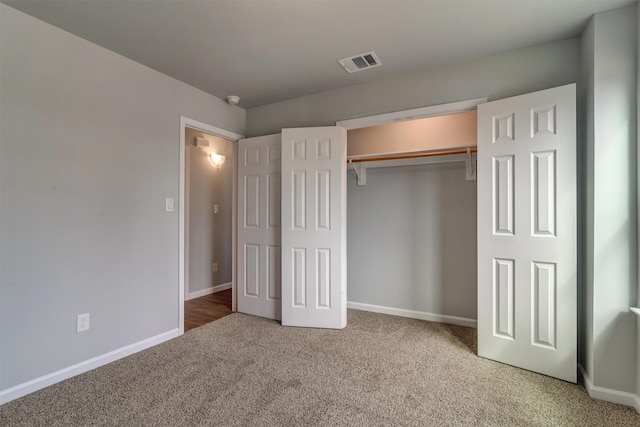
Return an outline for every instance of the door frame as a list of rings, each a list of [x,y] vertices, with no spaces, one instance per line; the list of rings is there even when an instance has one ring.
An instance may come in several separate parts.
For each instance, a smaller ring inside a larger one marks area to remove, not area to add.
[[[188,180],[186,179],[187,163],[185,133],[187,127],[231,141],[232,145],[233,157],[231,161],[232,175],[232,260],[232,311],[236,311],[237,306],[236,295],[236,265],[237,223],[236,219],[237,189],[237,141],[245,136],[183,116],[180,116],[179,136],[180,134],[179,159],[179,269],[178,292],[179,335],[184,334],[184,311],[185,291],[188,284],[188,261],[187,257],[188,245],[188,233],[189,226],[186,214],[186,204],[188,200]]]

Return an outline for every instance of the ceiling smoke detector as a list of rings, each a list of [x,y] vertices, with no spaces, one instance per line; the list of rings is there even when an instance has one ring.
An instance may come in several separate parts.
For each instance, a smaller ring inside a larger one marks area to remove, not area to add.
[[[382,65],[379,59],[373,51],[370,52],[342,59],[338,61],[347,72],[351,73],[371,68],[377,67]]]
[[[240,99],[238,96],[233,95],[229,95],[226,99],[229,104],[233,105],[237,105]]]

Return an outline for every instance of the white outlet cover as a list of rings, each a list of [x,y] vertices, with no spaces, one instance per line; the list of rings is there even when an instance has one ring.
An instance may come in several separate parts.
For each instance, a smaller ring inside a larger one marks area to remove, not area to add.
[[[86,331],[90,329],[90,313],[86,313],[82,314],[77,315],[77,333]]]
[[[218,272],[218,263],[213,263],[212,265],[212,269],[214,273],[217,272]]]

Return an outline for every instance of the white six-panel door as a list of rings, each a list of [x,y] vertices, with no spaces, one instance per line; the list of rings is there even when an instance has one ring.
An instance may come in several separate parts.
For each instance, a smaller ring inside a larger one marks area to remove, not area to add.
[[[572,382],[577,380],[577,332],[576,151],[576,113],[575,84],[524,95],[483,104],[478,107],[478,155],[477,160],[478,196],[478,355]]]
[[[343,328],[347,321],[346,294],[346,131],[340,127],[283,129],[282,134],[282,324],[289,326],[332,328]]]
[[[281,316],[281,188],[281,134],[239,140],[238,146],[238,255],[238,267],[237,311],[278,320]]]

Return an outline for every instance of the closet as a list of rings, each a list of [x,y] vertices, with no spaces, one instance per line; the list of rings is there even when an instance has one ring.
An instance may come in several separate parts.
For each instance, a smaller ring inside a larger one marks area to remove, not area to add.
[[[416,138],[415,130],[400,137],[393,133],[403,125],[417,126],[419,121],[408,122],[412,112],[338,122],[336,127],[284,129],[282,134],[239,141],[238,194],[238,310],[263,316],[249,307],[269,307],[267,317],[282,319],[283,325],[341,328],[346,324],[346,307],[350,307],[451,323],[472,324],[477,310],[479,355],[574,382],[576,371],[576,263],[575,84],[486,103],[479,100],[427,108],[434,122],[441,122],[457,113],[477,116],[477,123],[467,128],[467,136],[478,142],[476,168],[474,143],[456,137]],[[370,133],[375,129],[385,136],[376,141]],[[452,126],[451,133],[460,132],[465,126]]]
[[[470,111],[348,130],[348,144],[350,177],[348,181],[348,307],[427,320],[474,326],[476,317],[476,185],[475,179],[476,111]]]

